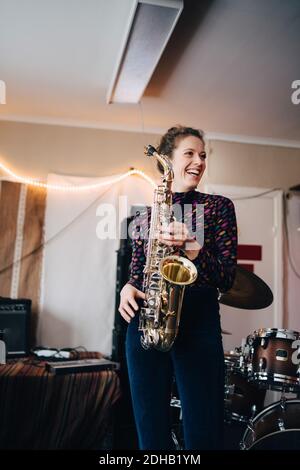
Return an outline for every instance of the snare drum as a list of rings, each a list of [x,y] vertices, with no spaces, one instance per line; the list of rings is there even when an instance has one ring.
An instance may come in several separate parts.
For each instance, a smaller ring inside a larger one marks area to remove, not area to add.
[[[297,358],[297,345],[292,343],[300,338],[299,332],[283,329],[267,328],[255,331],[253,335],[248,336],[247,341],[249,348],[249,354],[247,360],[247,368],[249,380],[256,382],[260,385],[269,387],[275,390],[281,390],[283,389],[291,391],[298,389],[300,384],[299,379],[299,361],[294,359]]]
[[[251,449],[258,450],[300,450],[300,400],[292,399],[294,400],[285,400],[274,403],[266,408],[251,421],[249,423],[242,440],[240,447],[243,451]]]

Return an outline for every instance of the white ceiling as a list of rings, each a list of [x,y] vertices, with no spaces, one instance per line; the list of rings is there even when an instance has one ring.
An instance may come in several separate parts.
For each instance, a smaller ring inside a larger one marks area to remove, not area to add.
[[[0,0],[0,79],[7,83],[7,105],[0,105],[0,119],[85,126],[113,129],[160,131],[178,123],[200,127],[209,133],[235,140],[271,142],[300,146],[300,106],[291,103],[291,83],[300,77],[300,0],[185,0],[184,11],[143,97],[141,105],[106,104],[106,97],[126,28],[133,0]]]

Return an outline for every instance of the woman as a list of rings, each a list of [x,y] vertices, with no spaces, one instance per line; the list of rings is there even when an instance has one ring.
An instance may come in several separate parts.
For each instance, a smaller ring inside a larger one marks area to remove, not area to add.
[[[202,132],[191,128],[179,126],[169,129],[161,139],[157,152],[169,156],[172,162],[174,174],[172,189],[174,204],[189,204],[190,210],[187,216],[191,218],[198,203],[204,205],[204,240],[202,245],[189,234],[187,220],[172,222],[166,232],[160,235],[161,242],[178,250],[180,255],[187,256],[195,265],[199,274],[196,281],[192,286],[186,287],[178,335],[170,352],[161,352],[154,349],[144,350],[139,342],[141,333],[138,329],[138,300],[144,299],[143,286],[143,270],[146,259],[147,240],[139,236],[146,228],[150,215],[135,223],[130,281],[122,288],[119,311],[128,324],[126,343],[126,352],[130,385],[134,412],[140,448],[147,449],[168,450],[174,448],[171,436],[170,409],[170,401],[172,378],[175,378],[181,402],[185,448],[198,450],[209,449],[218,449],[222,447],[224,391],[224,361],[218,299],[218,289],[223,292],[231,287],[234,279],[236,262],[237,232],[235,214],[233,203],[225,197],[206,194],[196,191],[206,166],[205,146]],[[203,225],[203,217],[194,221],[197,230]]]

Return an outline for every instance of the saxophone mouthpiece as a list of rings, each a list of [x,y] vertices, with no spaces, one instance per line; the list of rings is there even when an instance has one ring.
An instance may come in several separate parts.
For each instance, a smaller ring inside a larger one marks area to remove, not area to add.
[[[152,156],[157,152],[155,148],[153,146],[149,145],[144,147],[144,153],[148,156]]]

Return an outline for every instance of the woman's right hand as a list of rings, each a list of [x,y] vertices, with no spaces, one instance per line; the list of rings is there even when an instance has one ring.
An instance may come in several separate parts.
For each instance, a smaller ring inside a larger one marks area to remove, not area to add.
[[[122,289],[120,293],[121,301],[120,299],[119,311],[122,317],[129,323],[134,316],[135,316],[135,312],[139,309],[136,299],[145,299],[145,294],[130,284],[127,283]]]

